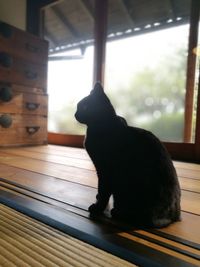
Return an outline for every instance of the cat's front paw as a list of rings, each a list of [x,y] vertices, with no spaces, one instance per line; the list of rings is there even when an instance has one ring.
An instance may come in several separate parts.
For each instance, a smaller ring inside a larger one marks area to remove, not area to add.
[[[90,205],[88,209],[88,211],[89,211],[91,215],[99,215],[103,213],[102,207],[101,209],[100,206],[98,204],[94,203],[95,204]]]

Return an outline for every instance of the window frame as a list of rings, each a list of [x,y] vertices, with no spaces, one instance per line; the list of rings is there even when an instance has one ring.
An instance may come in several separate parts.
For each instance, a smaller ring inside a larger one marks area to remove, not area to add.
[[[162,142],[166,147],[171,155],[172,158],[176,160],[181,160],[200,163],[200,71],[199,74],[198,82],[197,103],[197,111],[195,137],[194,143],[189,143],[192,124],[191,119],[191,114],[193,106],[194,96],[194,82],[196,61],[196,57],[193,52],[193,48],[197,46],[199,21],[200,15],[200,0],[192,0],[191,3],[190,26],[188,50],[187,68],[186,77],[186,92],[185,115],[185,122],[184,141],[183,143],[169,142]],[[105,58],[106,42],[107,22],[108,0],[95,0],[95,22],[94,35],[95,39],[94,50],[94,81],[99,81],[104,85]],[[64,145],[68,146],[83,147],[84,137],[85,136],[77,135],[62,134],[49,132],[48,135],[48,143],[51,144]]]

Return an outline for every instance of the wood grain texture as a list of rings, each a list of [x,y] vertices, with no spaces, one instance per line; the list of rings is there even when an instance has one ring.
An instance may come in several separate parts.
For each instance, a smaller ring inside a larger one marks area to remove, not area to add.
[[[48,141],[47,140],[47,118],[42,116],[26,115],[15,114],[11,114],[12,122],[11,126],[9,128],[5,128],[1,127],[0,134],[0,146],[7,146],[22,145],[39,144],[43,144]],[[33,128],[33,133],[32,131]]]
[[[21,148],[2,148],[0,151],[0,162],[10,167],[21,170],[22,171],[15,173],[17,174],[11,178],[22,185],[22,182],[34,189],[41,190],[46,194],[48,192],[56,197],[56,195],[61,199],[69,199],[70,203],[75,203],[78,196],[81,195],[86,196],[88,192],[88,198],[91,202],[86,203],[85,208],[95,199],[94,197],[96,193],[97,183],[97,176],[92,163],[85,151],[82,149],[77,148],[59,147],[49,145],[47,146],[41,146]],[[181,202],[182,210],[196,214],[200,214],[200,194],[199,196],[200,185],[199,180],[181,176],[179,178],[182,189],[182,197]],[[191,177],[198,177],[198,170],[191,170]],[[93,192],[89,192],[88,187],[94,187]],[[184,169],[180,169],[188,172],[186,176],[189,176],[190,170]],[[39,177],[33,186],[32,181],[36,181],[36,176]],[[68,188],[63,190],[61,192],[58,188]],[[71,182],[73,185],[71,188]],[[25,176],[26,178],[26,184],[25,181]]]
[[[24,33],[25,32],[21,30],[9,25],[11,29],[12,34],[9,38],[5,38],[1,35],[0,34],[1,50],[2,50],[10,54],[17,56],[26,60],[28,57],[31,62],[38,63],[46,64],[48,57],[48,42],[45,41],[40,39],[33,35],[26,32],[26,36]]]
[[[19,188],[17,195],[20,196],[21,193],[25,192],[40,201],[45,202],[49,200],[49,204],[60,203],[61,207],[71,207],[72,211],[83,216],[88,213],[87,208],[95,199],[97,188],[97,176],[93,165],[85,150],[77,148],[50,145],[14,148],[0,148],[0,177],[4,179],[0,181],[0,185],[2,189],[8,184],[8,192],[12,192],[16,187]],[[182,209],[182,221],[173,224],[168,227],[156,231],[162,233],[169,235],[173,238],[180,238],[196,244],[200,244],[200,233],[199,229],[200,221],[200,181],[199,177],[200,171],[200,165],[180,162],[173,162],[176,168],[178,173],[182,191],[182,197],[181,201]],[[127,236],[126,232],[122,232],[122,236],[128,240],[133,239],[142,244],[182,259],[192,264],[196,264],[196,259],[190,259],[188,255],[183,256],[178,252],[164,247],[146,240],[147,237],[152,238],[150,234],[146,232],[141,234],[146,235],[141,238]],[[159,235],[155,237],[155,243],[163,240]],[[182,250],[186,245],[179,245],[179,241],[175,245]],[[187,248],[188,253],[194,252],[198,255],[194,249]],[[169,240],[165,238],[167,244],[174,244],[166,240]]]
[[[4,102],[0,100],[0,113],[11,113],[25,114],[38,115],[47,116],[47,96],[45,95],[34,94],[28,93],[24,93],[13,90],[12,99],[8,102]]]

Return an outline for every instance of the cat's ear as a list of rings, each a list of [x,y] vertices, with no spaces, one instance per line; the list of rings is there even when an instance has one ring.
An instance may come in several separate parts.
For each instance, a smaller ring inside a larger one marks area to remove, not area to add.
[[[104,93],[103,87],[102,86],[100,82],[96,82],[96,83],[93,90],[92,89],[91,94],[95,94],[98,95]]]

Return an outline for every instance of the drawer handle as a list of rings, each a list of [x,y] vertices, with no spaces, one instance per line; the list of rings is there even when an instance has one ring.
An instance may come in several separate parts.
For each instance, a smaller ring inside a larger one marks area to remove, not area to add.
[[[27,44],[25,46],[28,51],[34,53],[38,53],[40,49],[37,47],[29,43],[25,43]]]
[[[8,38],[10,38],[11,37],[13,33],[12,28],[11,26],[3,22],[1,22],[0,25],[0,33],[3,37]]]
[[[25,73],[26,78],[30,79],[31,80],[35,80],[38,76],[37,72],[32,71],[28,70],[26,70]]]
[[[12,98],[12,91],[11,87],[7,86],[2,86],[4,87],[0,87],[0,99],[4,102],[9,102]]]
[[[29,110],[35,110],[41,105],[38,103],[27,102],[26,104],[26,108]]]
[[[0,52],[0,64],[4,67],[9,68],[11,67],[13,63],[13,59],[12,58],[9,54],[4,52]]]
[[[27,126],[26,129],[27,133],[31,135],[31,134],[35,134],[40,128],[39,126]]]
[[[4,128],[9,128],[11,126],[12,122],[12,117],[11,116],[7,114],[4,114],[0,116],[0,125]]]

